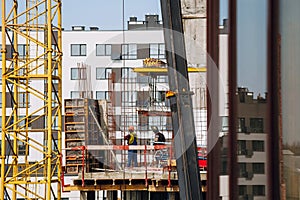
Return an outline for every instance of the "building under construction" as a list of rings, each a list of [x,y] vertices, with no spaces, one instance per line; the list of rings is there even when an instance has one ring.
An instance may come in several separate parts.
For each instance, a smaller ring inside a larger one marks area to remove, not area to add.
[[[54,199],[58,198],[77,199],[109,198],[138,199],[154,198],[159,199],[177,199],[179,190],[174,143],[174,130],[172,124],[170,102],[167,97],[170,90],[165,57],[165,45],[162,27],[157,15],[146,15],[143,22],[131,17],[128,23],[128,30],[116,31],[101,31],[96,27],[92,27],[88,30],[81,26],[73,26],[71,30],[61,30],[61,1],[27,1],[25,6],[17,7],[18,2],[8,3],[4,2],[2,8],[2,48],[1,52],[2,74],[2,113],[1,156],[1,178],[0,199]],[[205,161],[206,154],[206,99],[205,56],[199,61],[195,62],[195,56],[190,51],[188,59],[188,68],[192,95],[195,130],[199,151],[198,156]],[[138,145],[132,147],[127,145],[124,139],[128,126],[134,126],[138,137]],[[153,146],[154,136],[150,126],[157,126],[166,138],[167,142],[163,145]],[[128,150],[137,150],[138,167],[126,167]],[[206,191],[206,164],[201,166],[202,191]],[[187,41],[187,45],[191,48],[191,42]],[[205,40],[200,36],[201,42]]]
[[[116,191],[112,195],[117,195],[117,191],[125,192],[124,197],[131,199],[133,195],[150,195],[154,196],[170,193],[176,197],[179,191],[176,164],[170,106],[167,94],[169,90],[165,63],[157,59],[151,59],[162,62],[158,65],[154,64],[144,64],[149,59],[145,59],[139,67],[127,69],[126,76],[118,77],[123,68],[113,68],[108,76],[108,80],[110,87],[108,100],[93,100],[83,96],[80,98],[66,99],[64,107],[65,113],[65,157],[64,176],[78,175],[70,185],[63,185],[64,191],[84,191],[95,196],[95,190],[101,191]],[[200,166],[202,185],[205,192],[206,176],[205,152],[206,122],[206,116],[205,101],[200,106],[195,108],[195,123],[199,129],[198,137],[199,141],[204,146],[199,146],[199,157],[205,163]],[[138,137],[138,146],[128,146],[123,137],[128,134],[127,127],[133,125]],[[153,145],[154,139],[154,134],[150,127],[157,126],[167,139],[166,143],[161,145]],[[127,152],[132,149],[137,150],[138,167],[127,167]],[[205,99],[205,88],[193,88],[195,100]],[[189,68],[190,73],[195,73],[200,76],[205,70],[201,68]],[[117,115],[118,109],[121,115]]]

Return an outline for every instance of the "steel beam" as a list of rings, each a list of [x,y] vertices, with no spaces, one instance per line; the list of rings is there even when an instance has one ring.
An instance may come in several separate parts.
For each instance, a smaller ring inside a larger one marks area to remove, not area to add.
[[[161,0],[161,6],[164,29],[164,34],[168,67],[169,86],[171,91],[173,91],[175,95],[170,97],[174,135],[175,151],[180,193],[180,198],[190,200],[202,199],[201,184],[197,159],[197,149],[193,114],[192,110],[191,95],[189,85],[185,46],[183,32],[181,8],[181,4],[180,0]]]

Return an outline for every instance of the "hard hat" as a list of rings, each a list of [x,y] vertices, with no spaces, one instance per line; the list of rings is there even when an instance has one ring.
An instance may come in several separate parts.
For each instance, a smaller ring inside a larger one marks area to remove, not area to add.
[[[128,129],[129,131],[131,131],[129,130],[134,131],[134,127],[133,126],[129,126]]]
[[[159,131],[158,127],[156,126],[151,126],[151,128],[154,133],[158,133]]]

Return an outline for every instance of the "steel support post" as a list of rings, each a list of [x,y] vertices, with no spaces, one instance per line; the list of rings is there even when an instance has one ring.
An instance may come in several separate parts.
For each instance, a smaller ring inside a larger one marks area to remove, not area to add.
[[[197,149],[193,113],[191,99],[191,94],[189,86],[184,38],[183,31],[181,9],[181,4],[180,0],[161,0],[161,5],[164,28],[164,34],[166,50],[166,55],[168,66],[168,73],[170,90],[174,92],[174,96],[170,97],[172,115],[172,119],[174,134],[175,152],[180,192],[180,198],[182,199],[191,200],[202,199],[201,184],[199,170],[197,160]]]

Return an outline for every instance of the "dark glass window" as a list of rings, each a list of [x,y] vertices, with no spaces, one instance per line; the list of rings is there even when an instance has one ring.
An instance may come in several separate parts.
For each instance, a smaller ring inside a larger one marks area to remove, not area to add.
[[[265,164],[263,163],[253,163],[252,167],[253,165],[253,173],[256,174],[265,174]]]
[[[244,140],[238,140],[238,144],[237,148],[238,152],[238,155],[245,155],[246,149],[246,141]]]
[[[247,170],[246,169],[246,163],[240,163],[238,164],[239,168],[239,177],[245,177],[245,174]]]
[[[264,150],[264,141],[253,140],[252,143],[252,147],[253,151],[264,152],[265,148]]]
[[[239,185],[239,195],[242,196],[246,194],[247,194],[247,186],[245,185]]]
[[[250,124],[251,132],[258,133],[263,133],[264,131],[263,122],[263,118],[250,118]]]
[[[253,185],[253,195],[258,196],[265,196],[265,185]]]
[[[246,130],[245,122],[245,118],[238,118],[238,128],[237,132],[244,133],[248,130]]]

